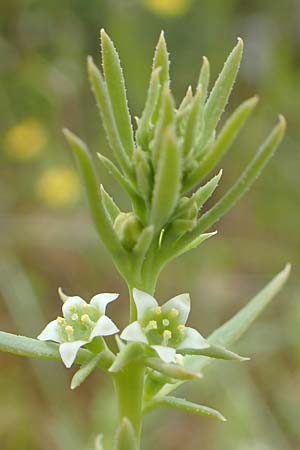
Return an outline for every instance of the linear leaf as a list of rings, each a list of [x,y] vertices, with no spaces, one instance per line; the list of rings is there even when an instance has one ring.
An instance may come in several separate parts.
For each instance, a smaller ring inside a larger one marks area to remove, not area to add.
[[[97,367],[103,357],[105,357],[105,351],[94,356],[84,364],[80,367],[80,369],[76,372],[72,378],[71,385],[71,390],[75,389],[81,385],[86,379]]]
[[[117,431],[115,443],[115,450],[138,450],[138,447],[134,430],[132,425],[128,418],[124,417]]]
[[[157,371],[168,377],[175,379],[187,381],[185,380],[193,380],[202,378],[202,375],[200,373],[192,372],[180,365],[175,364],[171,363],[167,364],[158,358],[151,357],[145,361],[145,365],[156,371]]]
[[[99,159],[103,165],[107,170],[116,180],[125,191],[130,197],[131,198],[137,198],[137,195],[135,189],[130,181],[125,177],[123,175],[111,160],[98,152],[97,155]]]
[[[128,260],[127,255],[116,235],[109,217],[107,214],[99,191],[98,184],[94,170],[93,164],[86,145],[76,136],[68,130],[64,129],[64,134],[76,158],[83,181],[86,191],[87,196],[92,218],[95,225],[96,229],[102,240],[111,253],[115,263],[121,273],[125,273],[124,270],[128,270],[127,266]]]
[[[153,193],[150,217],[150,223],[154,225],[156,231],[160,230],[166,223],[173,212],[178,200],[181,186],[181,155],[178,141],[173,131],[170,128],[166,130],[162,144],[158,162],[157,170],[155,176]]]
[[[224,347],[211,344],[209,348],[201,349],[183,349],[177,350],[177,353],[179,353],[183,355],[190,355],[205,356],[211,358],[227,360],[238,361],[247,361],[250,359],[247,357],[243,357],[229,350]]]
[[[206,99],[207,95],[208,88],[210,77],[210,67],[208,59],[204,56],[201,68],[197,85],[197,87],[201,86],[203,93],[204,100]]]
[[[117,127],[120,135],[121,141],[129,157],[132,153],[134,148],[133,131],[127,101],[125,85],[123,74],[118,54],[111,40],[104,30],[102,28],[101,33],[102,59],[105,78],[108,92]]]
[[[226,421],[225,417],[218,411],[212,408],[202,405],[197,404],[180,398],[168,396],[163,397],[159,396],[153,400],[147,403],[144,412],[146,413],[150,411],[159,407],[167,407],[190,413],[200,416],[205,416],[217,419],[222,421]]]
[[[10,353],[19,356],[41,359],[54,360],[62,361],[59,352],[59,345],[51,342],[46,342],[35,339],[0,331],[0,351]],[[110,351],[106,351],[98,365],[98,367],[107,371],[114,359],[114,355]],[[90,360],[93,355],[89,350],[84,349],[80,349],[77,355],[76,364],[83,364]]]
[[[256,154],[240,177],[231,189],[207,212],[200,218],[197,225],[194,230],[183,238],[186,243],[195,239],[200,234],[207,230],[211,226],[213,225],[234,206],[237,202],[249,189],[261,172],[269,160],[275,152],[283,137],[285,131],[286,123],[284,118],[280,115],[279,122],[273,129],[261,146]]]
[[[160,75],[161,67],[157,67],[159,68],[154,69],[151,75],[147,98],[146,102],[145,107],[138,125],[136,136],[138,144],[145,150],[146,150],[149,144],[150,132],[150,128],[152,124],[152,116],[155,110],[158,100],[161,88],[160,79]]]
[[[233,113],[226,122],[219,134],[216,140],[208,152],[204,156],[196,170],[190,174],[184,184],[183,191],[185,192],[191,189],[210,173],[210,171],[214,169],[224,155],[232,144],[237,136],[239,132],[254,109],[258,101],[258,97],[254,97],[249,99],[242,103]]]
[[[193,100],[188,118],[185,129],[183,147],[183,154],[187,157],[192,153],[195,144],[198,138],[201,131],[201,116],[203,113],[204,100],[202,87],[200,86],[197,91]]]
[[[91,57],[88,57],[88,72],[91,85],[102,119],[103,124],[108,141],[118,163],[124,172],[131,177],[132,173],[129,160],[121,140],[108,95],[106,84],[101,73],[94,63]]]
[[[110,217],[112,222],[113,223],[121,211],[120,210],[116,204],[113,199],[105,190],[102,184],[101,183],[100,190],[100,191],[104,207],[105,207],[107,213]]]
[[[131,342],[124,346],[117,355],[114,362],[110,368],[108,372],[115,373],[120,371],[130,363],[140,361],[145,355],[145,347],[142,343],[136,342]]]
[[[204,144],[209,140],[213,132],[216,127],[221,115],[223,112],[226,105],[234,83],[239,67],[243,51],[243,41],[239,38],[237,44],[232,51],[227,59],[221,72],[208,98],[205,108],[205,129]]]

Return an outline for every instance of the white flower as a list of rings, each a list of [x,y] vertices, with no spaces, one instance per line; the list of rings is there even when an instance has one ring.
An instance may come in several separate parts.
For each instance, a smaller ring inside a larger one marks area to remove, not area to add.
[[[59,349],[60,354],[65,366],[69,368],[73,363],[80,348],[89,343],[97,336],[107,336],[118,332],[119,330],[110,318],[105,315],[106,308],[107,304],[117,299],[120,294],[110,293],[103,293],[95,295],[88,304],[80,296],[67,296],[59,289],[59,295],[64,303],[62,307],[63,317],[57,317],[57,319],[50,322],[40,334],[37,339],[44,341],[53,341],[60,344]]]
[[[120,337],[127,341],[131,341],[142,342],[151,346],[163,361],[168,363],[172,362],[176,362],[176,349],[200,349],[209,347],[208,343],[197,330],[185,326],[190,310],[190,299],[189,294],[181,294],[171,299],[161,306],[157,302],[151,295],[137,289],[133,289],[133,297],[137,310],[137,320],[128,325],[123,331]]]

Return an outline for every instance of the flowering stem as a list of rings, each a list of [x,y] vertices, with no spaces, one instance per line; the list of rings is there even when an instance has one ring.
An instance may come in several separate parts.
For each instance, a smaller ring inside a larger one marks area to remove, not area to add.
[[[144,367],[138,363],[130,363],[123,370],[114,375],[114,381],[118,401],[120,422],[125,417],[129,419],[135,431],[137,441],[139,444],[142,424],[142,405],[144,382]]]

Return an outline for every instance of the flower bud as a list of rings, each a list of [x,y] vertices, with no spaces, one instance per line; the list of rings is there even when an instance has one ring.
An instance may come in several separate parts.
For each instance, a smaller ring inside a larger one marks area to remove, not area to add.
[[[121,212],[116,218],[114,225],[114,229],[119,239],[124,247],[128,250],[132,250],[136,243],[143,229],[142,225],[138,218],[133,212],[125,213]]]

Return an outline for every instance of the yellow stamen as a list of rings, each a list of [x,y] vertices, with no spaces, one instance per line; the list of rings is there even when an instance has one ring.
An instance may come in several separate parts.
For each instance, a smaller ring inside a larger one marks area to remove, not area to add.
[[[66,334],[67,332],[68,340],[71,341],[72,341],[74,337],[74,330],[72,326],[68,325],[65,328]]]
[[[146,328],[147,332],[149,330],[156,330],[158,328],[157,323],[155,320],[151,320],[151,322],[150,320]]]
[[[58,324],[62,326],[65,325],[66,322],[64,318],[59,316],[58,316],[56,320],[57,320]]]
[[[174,308],[173,307],[170,311],[170,316],[173,318],[175,318],[179,316],[179,312],[178,309]]]
[[[169,340],[172,338],[172,332],[169,330],[164,330],[163,335],[163,345],[168,345]]]
[[[157,307],[154,309],[154,313],[157,315],[160,315],[162,312],[162,308],[161,307]]]
[[[163,319],[163,321],[162,322],[165,327],[169,326],[170,322],[168,319]]]
[[[180,333],[180,334],[184,334],[185,328],[185,326],[181,324],[180,326],[179,324],[177,328]]]
[[[71,318],[73,321],[77,321],[79,317],[78,314],[74,313],[73,313],[71,317]]]
[[[77,307],[75,305],[71,305],[69,308],[69,311],[75,313],[77,311]]]
[[[92,326],[96,325],[95,324],[90,318],[88,315],[89,314],[83,314],[81,317],[81,322],[82,322],[87,325]]]

